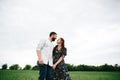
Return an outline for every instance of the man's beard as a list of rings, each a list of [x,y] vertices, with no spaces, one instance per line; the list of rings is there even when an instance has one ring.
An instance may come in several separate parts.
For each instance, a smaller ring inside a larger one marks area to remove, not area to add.
[[[55,41],[56,38],[52,38],[52,41]]]

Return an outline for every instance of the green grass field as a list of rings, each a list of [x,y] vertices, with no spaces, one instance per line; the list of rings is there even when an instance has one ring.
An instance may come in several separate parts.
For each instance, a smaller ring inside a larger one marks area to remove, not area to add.
[[[72,77],[72,80],[120,80],[120,72],[69,72],[71,77]],[[26,71],[22,70],[24,71],[20,70],[18,71],[16,70],[0,70],[0,80],[37,80],[38,76],[38,73],[40,72],[36,71]]]

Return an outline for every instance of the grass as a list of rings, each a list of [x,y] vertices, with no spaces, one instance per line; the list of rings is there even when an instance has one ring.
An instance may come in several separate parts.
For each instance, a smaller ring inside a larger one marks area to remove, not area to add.
[[[120,80],[120,73],[118,72],[70,72],[70,74],[73,80]]]
[[[69,72],[72,79],[73,80],[120,80],[120,72]],[[16,70],[0,70],[0,80],[38,80],[38,73],[40,72],[36,71],[32,71],[28,70],[29,71],[19,70],[20,71]]]

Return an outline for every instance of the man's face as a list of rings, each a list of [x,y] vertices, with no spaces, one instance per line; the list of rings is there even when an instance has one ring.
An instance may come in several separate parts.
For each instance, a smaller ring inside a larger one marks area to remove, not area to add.
[[[55,35],[52,36],[52,42],[53,40],[54,42],[57,37],[56,33]]]

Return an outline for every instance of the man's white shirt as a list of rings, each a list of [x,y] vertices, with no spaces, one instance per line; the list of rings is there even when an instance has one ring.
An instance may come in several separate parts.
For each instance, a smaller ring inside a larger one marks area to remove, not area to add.
[[[41,53],[41,57],[45,65],[46,64],[47,64],[51,66],[53,65],[53,61],[52,54],[54,46],[52,42],[48,39],[42,39],[44,40],[40,40],[39,44],[38,44],[36,49],[40,51]]]

